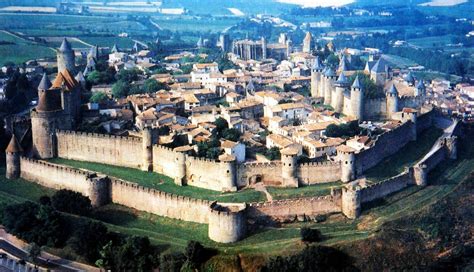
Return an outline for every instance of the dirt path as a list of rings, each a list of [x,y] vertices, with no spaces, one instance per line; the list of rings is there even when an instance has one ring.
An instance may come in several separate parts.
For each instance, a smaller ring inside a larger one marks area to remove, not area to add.
[[[257,185],[256,183],[255,189],[256,191],[263,192],[266,196],[268,202],[272,202],[273,201],[273,197],[271,195],[267,190],[264,184],[262,183],[258,183]]]

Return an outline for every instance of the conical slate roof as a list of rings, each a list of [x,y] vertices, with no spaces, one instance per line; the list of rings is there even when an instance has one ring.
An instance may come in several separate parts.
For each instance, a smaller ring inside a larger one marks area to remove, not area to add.
[[[21,152],[23,151],[17,139],[16,138],[15,134],[13,134],[8,146],[7,147],[5,151],[5,152],[10,153],[16,153]]]
[[[352,85],[352,88],[362,89],[362,84],[360,83],[359,76],[357,75]]]
[[[38,86],[38,90],[48,90],[52,85],[52,84],[48,77],[46,73],[44,73],[42,78]]]
[[[80,70],[76,76],[75,75],[75,80],[78,82],[85,82],[85,79],[82,72]]]
[[[312,68],[314,70],[322,70],[323,68],[323,66],[320,61],[319,56],[316,56],[316,58]]]
[[[64,52],[73,50],[72,49],[72,48],[69,42],[66,38],[64,38],[61,45],[59,49],[59,51]]]
[[[415,81],[415,79],[411,72],[409,72],[405,78],[406,81],[410,83],[414,83]]]
[[[310,42],[312,38],[312,36],[310,32],[309,31],[307,32],[306,33],[304,40],[306,42]]]
[[[388,92],[390,94],[394,94],[398,95],[398,91],[396,87],[395,88],[395,84],[392,84],[392,85]]]
[[[387,65],[383,59],[384,58],[380,58],[375,64],[372,68],[372,70],[370,71],[377,73],[382,73],[386,72]]]
[[[336,75],[335,71],[330,68],[328,68],[325,74],[327,77],[332,77],[336,76]]]
[[[117,45],[115,44],[114,44],[111,50],[112,53],[116,53],[119,52],[119,49]]]
[[[346,76],[345,77],[344,73],[341,72],[336,82],[337,84],[344,85],[348,83]]]
[[[52,89],[44,91],[41,95],[40,95],[36,109],[39,112],[50,112],[54,111],[61,110],[61,99],[60,94],[58,89]]]

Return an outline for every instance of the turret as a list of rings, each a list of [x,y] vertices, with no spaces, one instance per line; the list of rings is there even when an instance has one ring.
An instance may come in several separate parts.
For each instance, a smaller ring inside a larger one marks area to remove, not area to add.
[[[52,84],[48,77],[46,73],[43,73],[42,79],[41,80],[39,84],[37,90],[38,88],[38,99],[42,93],[50,88],[51,88]]]
[[[303,52],[307,53],[311,53],[312,45],[312,36],[310,32],[307,32],[305,37],[303,41]]]
[[[89,183],[89,191],[88,196],[91,201],[92,207],[98,207],[103,206],[111,202],[110,179],[107,177],[100,177],[95,174],[93,174],[89,176],[88,175],[87,179]]]
[[[399,97],[398,96],[398,92],[394,84],[393,83],[391,87],[389,90],[386,95],[387,105],[387,114],[389,118],[395,113],[399,111],[398,108]]]
[[[183,152],[175,151],[174,153],[176,156],[175,161],[176,159],[176,172],[174,178],[174,183],[179,186],[181,186],[185,184],[186,178],[186,156],[185,152]]]
[[[337,75],[336,74],[331,68],[328,68],[326,73],[325,76],[325,87],[324,104],[329,105],[333,104],[332,103],[332,94],[334,90],[334,84],[336,80]]]
[[[292,187],[297,188],[298,186],[298,179],[296,178],[297,160],[298,151],[295,149],[290,147],[282,150],[281,151],[282,172],[283,184],[284,187]]]
[[[247,205],[243,203],[232,204],[228,203],[221,203],[213,202],[209,208],[209,222],[208,235],[211,240],[221,243],[231,243],[236,242],[244,238],[246,234],[247,224],[246,209]]]
[[[350,98],[351,104],[351,110],[353,117],[354,117],[360,121],[362,121],[364,117],[364,92],[362,86],[360,82],[358,74],[351,87],[351,100]]]
[[[348,70],[347,63],[347,59],[345,55],[343,54],[340,61],[338,68],[338,73],[341,73]]]
[[[411,130],[411,141],[416,141],[417,139],[417,119],[418,111],[414,109],[410,108],[404,108],[402,111],[402,122],[406,122],[410,121],[412,123]]]
[[[448,151],[448,155],[449,159],[453,159],[453,160],[457,159],[457,137],[455,136],[451,136],[446,138],[445,139],[446,147]]]
[[[341,164],[341,181],[344,182],[348,182],[354,180],[356,177],[355,155],[355,150],[352,148],[348,146],[344,145],[340,145],[337,149],[337,157]]]
[[[332,105],[337,113],[342,113],[344,104],[344,93],[348,87],[348,83],[347,79],[344,74],[345,73],[341,73],[338,79],[335,83],[335,98],[333,98],[332,103],[333,101]]]
[[[237,191],[237,187],[236,176],[237,176],[236,169],[236,160],[235,156],[226,154],[224,154],[219,157],[219,161],[221,162],[220,170],[221,172],[220,176],[222,179],[221,190],[224,192],[233,191]]]
[[[414,86],[415,83],[415,79],[412,73],[410,71],[405,78],[406,83],[407,81],[408,86]]]
[[[75,73],[75,54],[70,44],[67,40],[65,37],[60,47],[57,51],[57,58],[58,72],[61,72],[66,69],[70,71],[71,73]]]
[[[6,155],[6,178],[9,179],[18,179],[20,176],[21,172],[20,157],[23,150],[22,149],[14,134],[13,135],[10,141],[10,142],[5,151]]]
[[[263,60],[267,59],[267,43],[265,37],[263,37],[261,38],[262,48],[262,59],[265,59]]]
[[[142,131],[142,160],[143,158],[142,169],[144,171],[153,171],[153,155],[152,146],[153,142],[152,137],[152,129],[148,127],[145,127]]]
[[[427,166],[424,164],[419,164],[414,167],[414,178],[416,185],[421,186],[426,186],[427,184]]]
[[[383,86],[388,78],[388,70],[387,72],[388,67],[382,57],[374,64],[370,72],[370,78],[374,81],[376,85],[381,86]]]
[[[417,86],[416,86],[414,95],[417,96],[425,96],[426,94],[426,88],[424,84],[423,80],[419,80]]]
[[[311,70],[311,96],[314,97],[321,97],[320,85],[321,77],[321,73],[323,69],[323,67],[320,62],[319,57],[318,55],[315,60],[314,64]]]
[[[355,219],[360,216],[361,210],[361,204],[360,189],[359,191],[355,184],[349,184],[342,188],[342,213],[347,217],[351,219]]]

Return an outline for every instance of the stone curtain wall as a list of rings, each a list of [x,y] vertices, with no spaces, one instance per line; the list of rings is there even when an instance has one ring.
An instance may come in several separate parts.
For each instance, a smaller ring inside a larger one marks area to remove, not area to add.
[[[141,138],[129,137],[124,137],[102,134],[88,133],[68,131],[57,131],[58,153],[58,157],[75,160],[93,162],[113,165],[134,168],[140,168],[143,163],[143,157],[142,142]]]
[[[297,171],[297,176],[301,184],[306,185],[311,185],[319,183],[324,183],[338,181],[341,179],[341,166],[340,162],[322,162],[318,163],[307,163],[299,165]]]
[[[36,160],[23,157],[20,159],[21,177],[26,180],[39,184],[45,187],[56,189],[66,189],[78,192],[86,196],[89,196],[91,184],[87,177],[93,174],[92,172],[83,171],[67,167]]]
[[[210,203],[209,201],[180,196],[175,195],[140,186],[136,184],[116,179],[111,179],[111,199],[113,203],[119,204],[142,211],[170,218],[193,222],[208,224],[209,209]]]
[[[233,163],[223,162],[219,162],[207,159],[194,157],[190,156],[186,156],[186,176],[187,184],[193,186],[214,190],[219,190],[223,191],[232,190],[236,185],[236,179],[235,166]]]
[[[278,221],[282,221],[294,219],[295,217],[304,215],[310,217],[315,215],[333,213],[341,212],[341,194],[336,194],[334,195],[330,195],[318,197],[281,200],[277,200],[272,202],[254,203],[250,203],[248,211],[248,217],[254,219],[266,218]]]
[[[367,187],[360,189],[360,202],[363,203],[369,202],[376,199],[384,197],[395,192],[399,191],[403,189],[409,185],[414,183],[413,178],[413,171],[409,170],[401,174],[386,180],[380,182],[375,184],[370,185]]]
[[[238,165],[237,172],[237,178],[238,186],[241,187],[247,186],[254,182],[262,182],[266,185],[281,185],[282,179],[282,164],[279,160],[278,162],[274,161],[275,162],[250,162]]]
[[[367,170],[373,167],[379,163],[384,159],[389,156],[394,154],[400,150],[404,146],[411,141],[411,128],[414,124],[410,121],[402,124],[397,128],[379,135],[375,143],[371,148],[367,149],[355,154],[356,164],[356,170],[358,175],[362,174]]]
[[[387,113],[387,104],[385,96],[384,98],[368,99],[365,100],[364,107],[364,120],[369,119],[374,119],[378,118],[385,117]]]
[[[179,165],[178,153],[169,148],[163,146],[157,145],[153,145],[153,170],[158,173],[168,176],[174,179],[174,178],[178,177],[179,169],[178,171]]]

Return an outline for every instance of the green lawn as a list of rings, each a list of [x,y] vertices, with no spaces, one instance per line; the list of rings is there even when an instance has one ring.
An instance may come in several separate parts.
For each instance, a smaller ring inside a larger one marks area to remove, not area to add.
[[[342,182],[332,182],[330,183],[324,183],[307,186],[296,188],[286,188],[268,187],[267,190],[272,196],[274,200],[293,198],[307,197],[329,195],[332,188],[338,188],[342,186]]]
[[[383,180],[399,174],[404,171],[406,167],[413,165],[416,161],[420,160],[431,148],[436,141],[442,134],[442,130],[432,127],[422,133],[418,136],[417,141],[409,143],[395,154],[387,158],[374,167],[364,173],[367,179],[374,182]]]
[[[191,186],[179,186],[175,185],[172,179],[166,176],[153,172],[146,172],[136,169],[114,166],[96,163],[68,160],[60,158],[50,160],[50,162],[60,164],[67,165],[76,168],[81,168],[119,178],[127,181],[134,182],[142,186],[155,189],[173,194],[186,196],[199,199],[211,200],[215,200],[223,202],[258,202],[265,200],[264,194],[250,189],[237,192],[228,193],[224,193],[217,191],[209,190]]]

